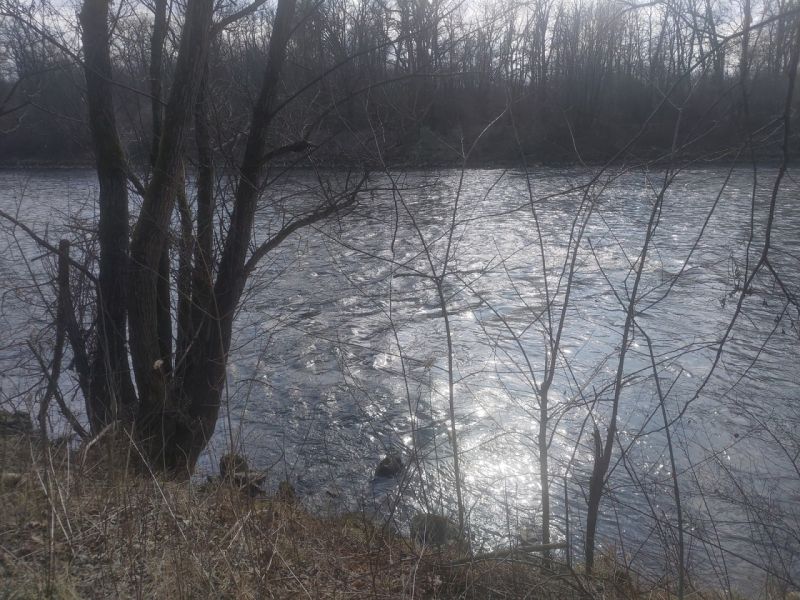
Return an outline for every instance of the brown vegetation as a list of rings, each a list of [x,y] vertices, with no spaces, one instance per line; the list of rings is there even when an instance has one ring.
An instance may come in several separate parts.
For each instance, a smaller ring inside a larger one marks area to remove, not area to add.
[[[0,436],[0,502],[4,506],[0,523],[0,597],[5,598],[342,598],[564,598],[597,597],[612,598],[665,597],[658,591],[636,589],[633,576],[611,568],[601,569],[591,585],[564,569],[545,570],[529,555],[491,553],[479,557],[459,556],[454,548],[436,549],[416,544],[356,513],[326,519],[309,514],[299,503],[268,497],[253,498],[219,482],[196,485],[128,475],[120,463],[110,468],[103,456],[120,456],[95,445],[88,453],[41,445],[39,439],[24,435]]]

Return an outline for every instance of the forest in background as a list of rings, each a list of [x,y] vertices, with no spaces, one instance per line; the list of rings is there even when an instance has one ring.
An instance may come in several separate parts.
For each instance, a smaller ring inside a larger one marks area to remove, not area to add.
[[[484,2],[453,0],[303,0],[297,6],[298,22],[291,41],[278,95],[285,110],[279,109],[269,142],[273,149],[314,149],[297,160],[334,166],[384,162],[400,166],[432,166],[456,164],[479,134],[482,140],[471,155],[472,164],[519,164],[520,158],[544,163],[594,161],[633,156],[654,159],[674,148],[691,157],[723,158],[745,138],[754,156],[765,159],[777,158],[781,138],[780,115],[793,29],[784,17],[795,9],[785,0],[681,0],[637,5],[625,2],[548,0]],[[92,164],[80,38],[73,7],[34,3],[2,10],[0,32],[0,164]],[[275,13],[272,3],[258,3],[258,8],[231,23],[213,42],[208,65],[208,101],[215,156],[232,165],[242,153],[251,100],[257,95]],[[152,129],[150,51],[155,13],[147,2],[120,2],[112,10],[114,34],[111,51],[117,118],[123,147],[133,164],[147,165],[151,152],[149,135]],[[162,87],[170,88],[184,11],[176,1],[167,10]],[[221,7],[221,14],[236,16],[236,5]],[[677,140],[673,135],[677,119],[683,123]]]

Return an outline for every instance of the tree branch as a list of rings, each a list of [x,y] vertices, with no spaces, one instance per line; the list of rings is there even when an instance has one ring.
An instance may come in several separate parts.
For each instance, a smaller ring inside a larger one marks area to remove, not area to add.
[[[255,268],[260,260],[280,244],[293,233],[302,228],[310,225],[354,204],[359,193],[368,179],[368,175],[366,172],[354,189],[347,194],[346,200],[337,202],[335,201],[318,208],[304,217],[289,222],[275,235],[260,245],[253,253],[245,264],[245,272],[248,276]]]
[[[0,209],[0,217],[7,220],[17,227],[21,229],[32,239],[38,244],[53,254],[60,255],[60,250],[44,239],[35,233],[32,229],[16,218]],[[66,258],[70,265],[78,270],[94,283],[97,284],[97,278],[92,272],[83,265],[70,258]]]
[[[218,22],[213,25],[212,32],[212,36],[216,36],[220,33],[227,27],[240,19],[253,13],[259,8],[265,4],[267,0],[255,0],[254,2],[231,14],[222,18]]]

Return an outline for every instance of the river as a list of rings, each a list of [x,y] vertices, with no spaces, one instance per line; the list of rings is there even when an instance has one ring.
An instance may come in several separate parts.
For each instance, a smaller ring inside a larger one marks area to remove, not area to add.
[[[551,334],[557,328],[571,271],[570,293],[551,390],[548,429],[554,538],[569,540],[579,555],[596,423],[605,435],[628,303],[653,203],[663,197],[637,295],[635,327],[625,363],[611,476],[602,508],[600,534],[603,550],[646,574],[675,570],[677,510],[663,414],[667,415],[681,501],[687,562],[709,588],[733,586],[755,596],[800,576],[800,315],[800,189],[790,169],[777,197],[768,258],[777,278],[763,266],[737,309],[743,283],[761,255],[777,168],[743,166],[680,170],[662,193],[666,173],[641,169],[535,168],[528,174],[515,170],[411,172],[380,176],[351,213],[293,236],[262,261],[237,318],[224,415],[199,470],[207,472],[231,443],[243,448],[256,468],[270,469],[272,487],[286,476],[315,510],[364,510],[390,516],[402,530],[415,510],[455,514],[450,436],[447,334],[436,283],[440,284],[451,331],[454,407],[466,505],[475,543],[494,546],[537,534],[541,525],[538,450],[538,393]],[[47,258],[19,231],[3,223],[0,230],[0,275],[5,287],[0,308],[2,384],[0,404],[32,402],[25,390],[36,379],[23,343],[32,338],[46,340]],[[96,179],[90,170],[0,170],[0,207],[55,241],[69,227],[95,219]],[[268,192],[282,207],[301,200],[314,190],[315,176],[302,170]],[[376,463],[389,451],[399,452],[410,465],[404,482],[372,479]],[[264,239],[280,217],[267,207],[257,217],[256,237]],[[570,245],[583,216],[587,217],[573,269],[564,270]],[[344,173],[321,173],[334,188]],[[61,383],[75,387],[70,371]]]

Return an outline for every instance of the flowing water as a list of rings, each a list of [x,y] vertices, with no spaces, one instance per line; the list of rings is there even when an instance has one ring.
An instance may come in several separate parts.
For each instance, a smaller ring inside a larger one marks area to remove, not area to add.
[[[537,168],[531,172],[488,170],[407,173],[374,178],[374,187],[349,214],[293,236],[263,261],[238,315],[223,416],[201,470],[207,471],[232,442],[245,450],[256,468],[270,469],[273,484],[287,476],[308,504],[319,510],[363,510],[389,517],[402,529],[417,509],[456,515],[449,406],[453,401],[466,507],[475,543],[492,546],[539,535],[541,525],[538,447],[539,397],[549,350],[570,287],[549,401],[548,433],[554,539],[567,539],[579,553],[596,425],[605,437],[626,316],[649,220],[665,181],[665,173],[615,169],[598,177],[591,169]],[[762,254],[776,168],[714,168],[681,170],[664,191],[637,294],[635,325],[625,362],[612,473],[602,507],[600,534],[603,549],[645,572],[675,571],[677,524],[674,481],[680,490],[687,562],[713,586],[733,585],[754,594],[800,574],[800,313],[800,201],[791,169],[776,200],[768,258],[742,299],[741,288]],[[20,232],[3,223],[0,274],[7,287],[2,299],[2,403],[25,389],[33,377],[21,340],[48,336],[39,289],[31,285],[32,273],[45,285],[47,258]],[[54,240],[74,218],[94,219],[95,178],[90,170],[0,171],[0,207]],[[256,238],[264,239],[277,227],[283,212],[307,201],[317,182],[311,173],[297,172],[270,190],[272,205],[257,216]],[[409,467],[402,482],[372,478],[377,461],[391,450],[401,453]],[[332,188],[342,184],[344,173],[322,174]],[[678,476],[673,479],[665,417]],[[569,253],[580,230],[578,252]],[[450,329],[450,353],[442,302]]]

